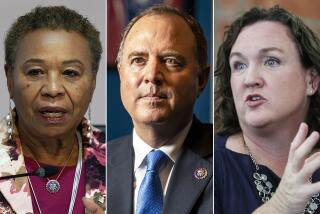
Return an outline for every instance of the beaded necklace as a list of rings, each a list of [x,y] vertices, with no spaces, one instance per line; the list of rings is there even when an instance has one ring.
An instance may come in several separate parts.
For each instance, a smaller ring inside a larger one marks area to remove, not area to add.
[[[244,141],[244,145],[252,161],[255,166],[255,171],[253,174],[254,182],[256,186],[256,188],[263,203],[264,203],[271,199],[271,198],[274,194],[273,190],[272,192],[273,185],[268,179],[267,175],[263,174],[264,173],[259,173],[259,166],[257,162],[253,156],[249,148],[245,142]],[[318,198],[320,194],[318,193],[310,198],[305,207],[303,214],[314,214],[318,208],[320,204],[320,199]],[[312,178],[310,176],[310,182],[312,182]]]

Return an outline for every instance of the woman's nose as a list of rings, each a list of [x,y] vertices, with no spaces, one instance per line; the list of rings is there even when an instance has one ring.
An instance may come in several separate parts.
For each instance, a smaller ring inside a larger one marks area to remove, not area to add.
[[[45,81],[41,91],[41,94],[44,96],[51,97],[53,98],[58,96],[62,96],[66,93],[65,92],[62,82],[59,78],[58,75],[54,74],[49,74],[46,80]]]
[[[246,72],[245,71],[245,76],[244,83],[246,87],[258,87],[258,88],[263,86],[264,85],[264,81],[262,77],[261,71],[256,67],[251,67],[253,68],[248,68]]]

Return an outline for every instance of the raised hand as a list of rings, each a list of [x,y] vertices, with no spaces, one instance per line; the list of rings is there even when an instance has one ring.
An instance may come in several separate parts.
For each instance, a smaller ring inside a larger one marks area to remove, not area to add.
[[[264,213],[299,214],[304,213],[305,208],[310,198],[320,192],[320,182],[311,183],[310,179],[312,175],[320,166],[320,152],[316,152],[312,153],[312,149],[319,140],[319,133],[315,131],[313,132],[307,137],[308,131],[308,125],[302,122],[294,139],[291,144],[286,167],[280,183],[273,197],[265,204],[257,209],[254,213]]]

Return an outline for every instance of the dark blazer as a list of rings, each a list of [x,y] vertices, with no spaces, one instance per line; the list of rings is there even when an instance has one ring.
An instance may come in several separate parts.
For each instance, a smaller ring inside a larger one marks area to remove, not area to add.
[[[194,117],[193,122],[182,148],[183,149],[175,164],[169,183],[164,202],[164,214],[179,214],[198,213],[200,214],[213,213],[213,179],[212,175],[213,167],[212,163],[213,141],[213,129],[211,124],[203,124]],[[132,134],[109,142],[107,148],[107,214],[126,214],[133,213],[133,187],[134,171],[133,173],[134,152],[132,144]],[[207,175],[203,179],[195,175],[196,169],[207,169]]]

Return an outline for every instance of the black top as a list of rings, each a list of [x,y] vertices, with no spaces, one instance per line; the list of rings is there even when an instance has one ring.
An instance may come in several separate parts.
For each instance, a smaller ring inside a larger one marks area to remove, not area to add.
[[[214,145],[215,143],[214,154],[214,213],[217,214],[223,213],[228,214],[232,214],[236,213],[243,214],[251,213],[256,209],[263,204],[262,200],[254,182],[253,174],[255,171],[255,166],[249,155],[235,152],[226,148],[227,136],[215,136]],[[259,173],[262,173],[266,175],[273,186],[272,192],[274,193],[281,179],[267,167],[259,164]],[[320,174],[318,169],[313,176],[313,181],[320,181]],[[316,213],[320,213],[320,209],[319,207]]]

